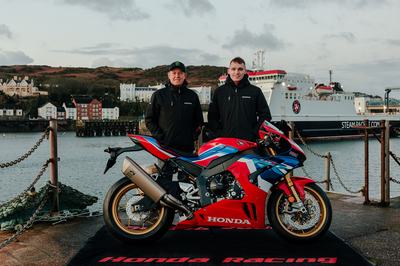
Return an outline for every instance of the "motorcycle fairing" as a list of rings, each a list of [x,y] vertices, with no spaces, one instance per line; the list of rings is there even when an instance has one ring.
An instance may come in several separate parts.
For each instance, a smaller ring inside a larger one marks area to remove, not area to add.
[[[246,162],[239,160],[227,168],[235,177],[240,184],[245,193],[244,197],[240,200],[227,199],[223,199],[217,202],[207,206],[195,212],[195,218],[191,220],[183,220],[175,226],[174,230],[203,226],[225,226],[240,227],[263,228],[265,227],[265,202],[267,193],[250,183],[248,178],[250,171],[254,171],[254,168],[248,166]]]
[[[300,192],[299,193],[300,198],[303,200],[305,199],[304,185],[308,184],[309,183],[315,183],[315,181],[311,179],[303,177],[291,177],[291,179],[295,187],[296,191]],[[292,194],[286,182],[281,182],[274,188],[278,189],[282,189],[287,195],[291,195]]]
[[[207,206],[195,212],[195,218],[191,220],[184,220],[177,224],[173,229],[176,230],[197,227],[226,226],[236,227],[257,228],[265,228],[265,202],[267,193],[261,190],[247,181],[245,181],[246,175],[239,172],[248,168],[242,163],[234,168],[236,174],[240,173],[240,177],[236,176],[244,191],[245,191],[245,195],[242,200],[224,199]]]
[[[260,170],[264,170],[258,175],[263,179],[273,184],[277,181],[276,180],[290,172],[292,169],[298,165],[298,160],[289,156],[282,156],[278,155],[269,157],[263,157],[255,155],[245,155],[236,162],[241,163],[245,163],[249,171],[249,175],[250,175]]]
[[[215,146],[224,145],[234,148],[235,148],[239,151],[241,151],[252,148],[257,147],[257,144],[253,142],[248,141],[234,138],[217,138],[213,140],[212,140],[200,147],[198,154],[200,155]]]
[[[207,167],[213,160],[229,154],[231,154],[239,152],[240,151],[236,148],[229,146],[221,144],[217,145],[210,145],[208,150],[204,149],[202,153],[197,157],[190,157],[188,158],[184,157],[180,157],[180,159],[192,162],[193,163],[197,164],[203,167]]]
[[[148,151],[153,155],[162,160],[173,158],[181,156],[177,154],[160,146],[157,140],[152,137],[139,135],[128,135],[128,137],[130,137],[132,141],[136,143],[136,139],[137,140],[139,141],[141,146]]]

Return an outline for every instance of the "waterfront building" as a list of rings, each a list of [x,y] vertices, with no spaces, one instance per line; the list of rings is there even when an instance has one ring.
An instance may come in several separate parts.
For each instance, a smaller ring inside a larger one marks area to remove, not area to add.
[[[73,99],[72,101],[74,104],[76,108],[77,112],[77,119],[80,120],[98,119],[102,119],[102,103],[95,99],[90,99],[84,98],[86,99]]]
[[[21,79],[21,77],[14,76],[14,78],[10,80],[3,81],[3,79],[0,79],[0,91],[1,91],[8,95],[13,96],[25,97],[29,96],[40,95],[48,95],[48,91],[41,91],[36,87],[34,85],[33,79],[29,79],[28,75],[23,78],[25,79]]]
[[[123,101],[132,101],[130,102],[142,101],[149,102],[152,94],[153,94],[153,92],[157,90],[157,87],[136,87],[136,84],[120,84],[120,100]]]
[[[0,119],[21,119],[23,114],[22,109],[20,105],[1,105],[0,103]]]
[[[63,103],[63,105],[62,105],[65,111],[65,115],[66,119],[77,120],[77,110],[74,103],[70,102],[68,103]]]
[[[126,84],[122,83],[124,84],[120,84],[120,101],[130,101],[134,102],[139,101],[149,102],[153,93],[157,90],[162,88],[165,86],[162,84],[158,84],[153,86],[143,87],[138,87],[134,84]],[[202,86],[200,87],[187,87],[194,91],[198,94],[199,98],[201,104],[209,104],[211,100],[211,87]]]
[[[66,119],[66,113],[64,107],[57,107],[57,116],[56,116],[58,120],[62,120]]]
[[[115,105],[103,105],[102,108],[102,119],[107,120],[117,120],[119,117],[119,107]]]
[[[51,103],[49,101],[38,108],[38,117],[41,117],[48,120],[57,118],[57,107]]]

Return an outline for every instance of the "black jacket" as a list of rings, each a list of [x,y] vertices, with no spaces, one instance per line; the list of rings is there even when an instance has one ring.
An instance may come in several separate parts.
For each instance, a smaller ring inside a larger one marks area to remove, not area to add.
[[[214,93],[211,103],[209,107],[208,118],[209,126],[211,130],[216,137],[224,137],[237,138],[254,142],[259,137],[258,132],[260,127],[264,120],[270,121],[272,118],[267,102],[260,88],[250,84],[247,73],[237,86],[228,74],[225,84],[217,88]]]
[[[153,93],[151,100],[146,112],[145,121],[146,126],[154,137],[163,144],[168,147],[183,151],[190,152],[194,151],[194,142],[199,136],[203,122],[202,110],[197,93],[187,88],[187,84],[186,79],[181,87],[174,87],[168,79],[165,87]]]

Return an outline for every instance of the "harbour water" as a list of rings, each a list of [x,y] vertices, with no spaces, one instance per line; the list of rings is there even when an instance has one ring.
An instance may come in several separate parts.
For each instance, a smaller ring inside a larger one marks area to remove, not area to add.
[[[148,153],[141,151],[133,153],[126,153],[120,156],[115,166],[104,175],[105,166],[109,156],[104,150],[108,147],[125,147],[134,145],[127,136],[76,137],[74,132],[58,132],[58,156],[60,160],[58,164],[59,181],[82,192],[99,198],[98,202],[88,208],[92,211],[101,211],[104,198],[109,188],[122,177],[121,168],[124,156],[128,156],[135,160],[139,165],[146,165],[154,163],[158,160]],[[340,178],[347,188],[351,191],[358,191],[364,184],[364,140],[352,140],[313,142],[306,143],[315,153],[323,155],[330,152]],[[39,173],[43,165],[50,156],[50,142],[45,139],[32,155],[14,166],[0,168],[0,203],[6,202],[19,194],[30,185]],[[39,132],[30,132],[28,133],[5,133],[0,139],[0,164],[13,161],[21,157],[33,147],[43,134]],[[380,143],[376,140],[371,138],[370,143],[369,163],[370,197],[380,199]],[[325,180],[325,159],[313,155],[304,145],[300,144],[307,157],[304,168],[311,178],[317,181]],[[339,182],[331,165],[331,177],[334,191],[349,194]],[[390,150],[400,158],[400,138],[390,138]],[[400,167],[390,158],[390,165],[391,177],[400,181]],[[34,187],[38,188],[50,179],[50,165]],[[390,182],[390,197],[400,196],[400,184]],[[300,168],[295,170],[294,175],[305,176],[303,170]],[[326,185],[319,185],[324,189]]]

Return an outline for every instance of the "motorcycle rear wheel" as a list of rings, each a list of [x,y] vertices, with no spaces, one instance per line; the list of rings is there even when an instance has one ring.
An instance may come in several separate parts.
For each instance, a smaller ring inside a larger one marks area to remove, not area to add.
[[[127,178],[125,177],[118,181],[111,187],[106,196],[104,201],[103,210],[105,223],[108,229],[114,237],[124,243],[133,245],[146,244],[156,241],[164,235],[169,229],[172,224],[174,218],[175,210],[165,207],[159,205],[151,210],[139,212],[134,211],[133,205],[145,196],[145,193]]]
[[[306,194],[304,202],[303,202],[307,210],[306,215],[300,212],[288,213],[291,205],[285,192],[279,189],[273,191],[267,205],[267,212],[269,221],[271,226],[277,235],[289,242],[299,244],[306,244],[315,242],[323,236],[328,230],[331,223],[332,215],[332,210],[330,202],[324,191],[314,183],[309,183],[304,186],[304,190]]]

